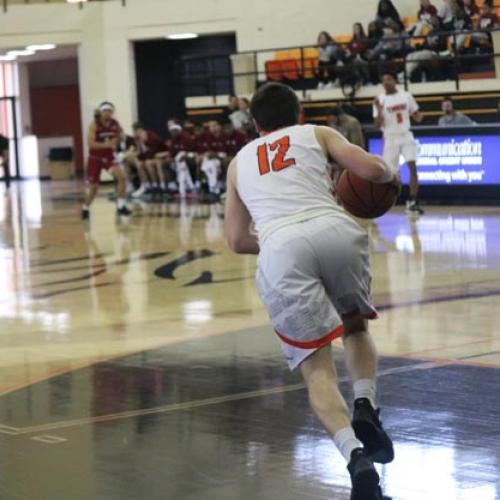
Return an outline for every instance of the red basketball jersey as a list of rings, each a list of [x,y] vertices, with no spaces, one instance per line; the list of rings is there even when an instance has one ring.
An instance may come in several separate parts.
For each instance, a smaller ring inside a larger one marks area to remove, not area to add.
[[[120,124],[116,120],[112,119],[106,124],[103,124],[101,120],[96,120],[96,124],[94,141],[98,143],[105,143],[110,140],[118,138],[121,136],[122,130]],[[92,156],[109,157],[113,157],[115,150],[111,145],[109,149],[90,149],[90,153]]]

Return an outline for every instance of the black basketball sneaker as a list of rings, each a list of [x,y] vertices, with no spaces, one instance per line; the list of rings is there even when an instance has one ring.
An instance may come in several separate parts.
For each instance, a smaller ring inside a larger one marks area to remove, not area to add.
[[[367,398],[357,398],[354,404],[354,413],[352,423],[356,436],[363,444],[366,452],[374,462],[385,464],[392,462],[394,458],[394,450],[392,441],[384,429],[379,417],[379,410],[375,410]]]
[[[350,500],[378,500],[376,495],[378,494],[379,488],[379,476],[370,457],[366,453],[363,449],[359,448],[353,451],[351,455],[351,459],[347,467],[351,477],[352,488],[351,493]]]
[[[390,497],[383,495],[382,491],[379,485],[379,476],[374,466],[373,462],[363,449],[359,448],[352,452],[351,456],[351,460],[347,467],[351,477],[352,487],[350,500],[391,500]]]

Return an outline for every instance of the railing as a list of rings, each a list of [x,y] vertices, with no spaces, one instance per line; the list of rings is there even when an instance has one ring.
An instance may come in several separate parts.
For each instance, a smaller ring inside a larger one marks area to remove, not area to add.
[[[186,96],[212,96],[216,101],[216,96],[235,92],[234,82],[243,79],[252,82],[250,86],[255,90],[262,83],[271,80],[282,80],[302,92],[305,99],[308,91],[316,87],[316,66],[310,54],[314,46],[284,47],[255,51],[247,51],[236,54],[223,54],[191,56],[182,59],[181,68],[181,78]],[[472,75],[482,72],[500,78],[500,29],[485,31],[478,30],[458,31],[443,31],[417,36],[406,35],[390,38],[381,38],[370,42],[396,42],[402,45],[401,52],[391,59],[365,60],[360,61],[368,70],[373,84],[376,76],[387,69],[397,72],[401,78],[400,82],[407,88],[414,75],[408,72],[416,62],[411,54],[419,53],[415,48],[419,41],[425,41],[430,37],[438,37],[446,39],[447,51],[435,52],[429,57],[418,58],[419,68],[429,81],[454,81],[456,90],[460,90],[460,76],[466,73]],[[354,97],[361,87],[361,79],[351,81],[346,77],[343,87],[344,95]],[[252,70],[246,71],[234,71],[234,57],[246,58]],[[288,61],[275,59],[275,53],[293,51],[301,55]],[[340,72],[348,76],[349,67],[349,61]],[[338,43],[344,53],[350,43]],[[220,61],[225,61],[226,66],[223,71],[217,71],[221,66]],[[337,65],[332,65],[329,69],[336,70]],[[229,66],[233,57],[233,69]],[[478,32],[483,39],[479,41]],[[214,60],[219,60],[219,64],[215,64]],[[464,39],[468,44],[463,46]]]
[[[1,0],[2,7],[4,12],[8,12],[8,7],[14,5],[27,5],[41,3],[66,3],[68,0]],[[81,10],[86,2],[79,2],[72,5],[77,5]],[[126,0],[119,0],[123,6],[126,6]],[[109,0],[87,0],[91,2],[96,1],[102,2],[103,1],[111,1]]]

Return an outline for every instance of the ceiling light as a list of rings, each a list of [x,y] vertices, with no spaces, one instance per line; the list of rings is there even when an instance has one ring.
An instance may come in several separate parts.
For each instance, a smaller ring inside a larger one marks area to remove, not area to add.
[[[16,60],[16,56],[10,55],[0,55],[0,61],[12,61]]]
[[[51,50],[56,48],[56,45],[54,44],[38,44],[34,45],[30,45],[26,47],[26,50],[33,51],[40,51]]]
[[[7,55],[12,56],[30,56],[35,54],[35,51],[31,50],[23,49],[25,50],[14,50],[8,51]]]
[[[199,35],[195,33],[179,33],[177,34],[171,34],[166,37],[170,40],[179,40],[194,39],[199,37]]]

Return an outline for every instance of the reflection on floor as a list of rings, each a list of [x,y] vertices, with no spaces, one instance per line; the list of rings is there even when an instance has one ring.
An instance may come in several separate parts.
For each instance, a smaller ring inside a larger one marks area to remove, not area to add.
[[[79,183],[25,183],[16,185],[7,197],[0,186],[0,315],[1,319],[0,382],[0,498],[29,500],[152,499],[349,499],[346,469],[330,441],[309,413],[306,394],[298,374],[288,372],[254,289],[255,258],[232,256],[225,246],[222,233],[222,207],[180,204],[160,205],[136,204],[133,218],[118,221],[105,195],[96,202],[89,226],[78,220]],[[386,493],[398,500],[494,500],[500,499],[500,441],[497,422],[500,400],[497,386],[500,346],[498,297],[500,293],[500,210],[496,208],[429,208],[427,216],[412,221],[398,209],[366,228],[371,234],[375,300],[383,314],[372,326],[381,354],[380,400],[384,420],[396,440],[396,462],[380,469]],[[335,352],[343,375],[342,353],[339,345]],[[349,394],[347,379],[342,388]]]

